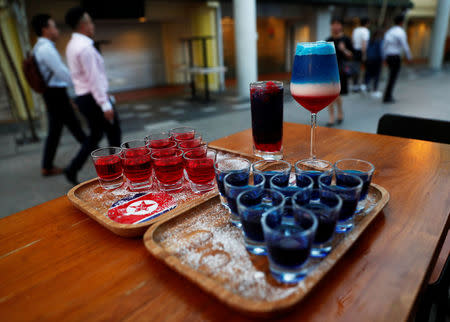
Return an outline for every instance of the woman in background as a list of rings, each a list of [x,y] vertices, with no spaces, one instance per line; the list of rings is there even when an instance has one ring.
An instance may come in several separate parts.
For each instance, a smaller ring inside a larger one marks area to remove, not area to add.
[[[365,80],[365,84],[368,91],[372,91],[371,96],[377,98],[381,98],[382,92],[378,91],[378,86],[379,78],[382,66],[383,59],[382,54],[382,45],[384,33],[381,29],[377,29],[372,35],[369,42],[367,49]],[[373,83],[373,87],[370,86],[372,81]]]

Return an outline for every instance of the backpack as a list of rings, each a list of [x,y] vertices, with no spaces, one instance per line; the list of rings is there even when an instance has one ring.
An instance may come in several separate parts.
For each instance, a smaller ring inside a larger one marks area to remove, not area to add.
[[[22,67],[25,77],[28,83],[33,90],[38,93],[44,93],[47,88],[47,83],[52,76],[52,72],[46,81],[43,77],[40,71],[34,55],[29,52],[24,60],[23,59]]]

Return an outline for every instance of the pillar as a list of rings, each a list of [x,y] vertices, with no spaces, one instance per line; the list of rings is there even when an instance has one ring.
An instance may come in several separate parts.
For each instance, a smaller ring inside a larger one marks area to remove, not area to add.
[[[221,20],[222,17],[221,8],[220,2],[217,2],[216,11],[216,28],[217,46],[218,66],[224,66],[224,59],[223,38],[223,34]],[[225,90],[225,73],[219,73],[219,91],[222,92]]]
[[[233,12],[235,24],[235,46],[236,50],[235,54],[236,60],[237,88],[239,97],[249,97],[249,84],[257,80],[257,40],[256,17],[256,0],[233,0]]]
[[[325,40],[330,34],[331,12],[331,8],[327,7],[318,7],[316,13],[316,41]]]
[[[432,35],[429,65],[431,69],[437,70],[441,69],[443,60],[449,18],[450,10],[450,0],[439,0],[437,5]]]

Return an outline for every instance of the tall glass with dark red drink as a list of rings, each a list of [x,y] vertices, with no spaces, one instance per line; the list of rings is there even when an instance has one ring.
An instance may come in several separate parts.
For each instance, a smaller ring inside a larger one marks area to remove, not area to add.
[[[255,82],[250,84],[251,105],[252,125],[252,129],[254,145],[254,154],[265,159],[275,159],[277,160],[282,158],[283,115],[283,83],[279,81],[263,81],[261,82]]]

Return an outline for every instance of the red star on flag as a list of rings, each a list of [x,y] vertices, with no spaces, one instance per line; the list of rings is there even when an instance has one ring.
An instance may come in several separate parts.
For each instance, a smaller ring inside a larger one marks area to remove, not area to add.
[[[140,201],[142,202],[138,205],[136,206],[132,206],[130,207],[135,209],[135,212],[143,211],[143,210],[145,211],[150,207],[153,205],[147,205],[144,201]]]

